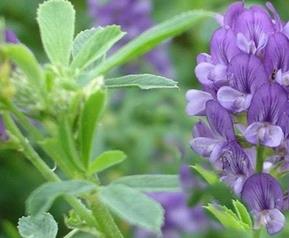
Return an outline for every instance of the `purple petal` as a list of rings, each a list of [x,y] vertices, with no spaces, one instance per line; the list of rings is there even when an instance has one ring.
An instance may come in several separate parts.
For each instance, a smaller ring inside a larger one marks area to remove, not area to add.
[[[249,94],[243,93],[239,91],[227,86],[223,86],[218,90],[217,97],[218,100],[222,106],[230,111],[235,112],[240,112],[244,111],[248,109],[250,105],[252,96]]]
[[[282,31],[283,27],[283,23],[280,17],[280,16],[275,8],[271,2],[267,2],[266,5],[266,6],[274,17],[274,21],[275,27],[277,32]]]
[[[225,25],[229,26],[234,29],[235,28],[236,20],[238,19],[239,15],[243,13],[245,10],[244,6],[244,2],[239,1],[230,5],[224,16],[224,25],[227,26]]]
[[[260,46],[261,37],[264,37],[264,34],[268,35],[274,32],[274,26],[268,13],[263,9],[259,7],[252,7],[252,8],[246,11],[239,15],[238,19],[235,25],[234,31],[237,33],[243,33],[243,34],[249,41],[252,40],[254,41],[256,48],[259,48],[256,46]]]
[[[278,147],[282,142],[284,138],[284,135],[282,129],[278,126],[271,125],[266,123],[259,122],[255,122],[250,125],[246,130],[244,134],[247,141],[253,144],[259,144],[259,143],[269,147]]]
[[[19,42],[14,32],[8,29],[6,29],[5,32],[5,41],[8,43],[19,43]]]
[[[273,208],[281,209],[283,204],[283,193],[280,185],[276,179],[270,175],[263,173],[253,175],[247,179],[243,187],[241,194],[242,199],[247,205],[251,211],[257,211],[261,212],[265,210],[275,209]]]
[[[214,100],[211,100],[207,102],[206,107],[206,112],[208,120],[210,127],[214,130],[220,135],[224,137],[228,140],[234,140],[235,138],[233,125],[232,118],[228,111],[221,106],[218,102]]]
[[[285,216],[277,209],[269,209],[271,210],[267,210],[260,212],[253,212],[253,215],[255,223],[254,225],[256,229],[259,229],[265,226],[267,230],[267,232],[271,235],[273,235],[279,232],[283,229],[285,222]]]
[[[212,63],[212,60],[210,55],[206,53],[202,53],[198,55],[197,58],[197,64],[204,63],[204,62],[208,63]]]
[[[187,114],[191,116],[197,115],[201,115],[205,112],[207,100],[208,101],[214,98],[208,93],[203,91],[192,89],[193,90],[189,90],[186,94],[186,98],[188,102],[186,109]]]
[[[202,121],[200,121],[196,123],[193,128],[193,134],[194,138],[199,137],[201,137],[214,138],[215,136],[211,129]]]
[[[242,92],[249,94],[253,92],[263,84],[268,81],[268,76],[266,75],[264,66],[261,61],[257,57],[253,55],[249,55],[242,53],[232,59],[231,63],[228,67],[228,73],[230,76],[230,85],[234,88]]]
[[[282,34],[283,33],[287,38],[288,40],[289,38],[289,22],[287,22],[283,28]]]
[[[220,140],[211,138],[201,137],[196,137],[198,138],[193,138],[190,143],[192,149],[198,154],[205,157],[209,157],[214,149],[216,145],[218,145],[220,142]]]
[[[287,72],[289,69],[289,57],[288,53],[289,49],[289,42],[285,35],[281,33],[275,33],[269,37],[268,43],[265,50],[265,54],[264,61],[267,71],[271,74],[274,72],[277,72],[280,68],[283,72]]]
[[[244,183],[246,179],[252,172],[252,165],[250,160],[247,155],[237,142],[232,142],[223,147],[222,151],[220,155],[220,159],[222,164],[222,175],[221,179],[234,189],[235,194],[240,194],[241,191]]]
[[[287,93],[281,86],[276,83],[268,83],[260,87],[255,93],[252,99],[252,101],[248,111],[248,123],[251,124],[254,122],[266,122],[270,123],[274,125],[279,125],[279,122],[282,116],[284,111],[283,112],[284,107],[288,105],[288,98]]]
[[[230,30],[227,30],[223,28],[218,28],[220,29],[216,30],[211,40],[211,51],[212,61],[217,64],[217,63],[221,64],[228,65],[232,58],[237,55],[240,51],[236,44],[236,37],[233,32],[229,29]]]
[[[193,189],[199,187],[200,184],[196,177],[193,175],[192,171],[188,165],[182,165],[180,169],[179,176],[182,188],[185,193],[191,193]]]
[[[8,139],[8,134],[7,136],[6,130],[2,119],[0,116],[0,140],[4,141]]]

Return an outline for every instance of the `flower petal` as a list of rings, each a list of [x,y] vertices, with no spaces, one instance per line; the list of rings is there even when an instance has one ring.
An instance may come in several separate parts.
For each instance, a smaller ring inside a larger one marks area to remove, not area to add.
[[[195,69],[195,73],[197,78],[201,84],[207,85],[211,85],[213,82],[211,75],[215,67],[215,65],[205,62],[201,62],[203,63],[198,64]]]
[[[211,154],[215,146],[220,143],[220,140],[211,138],[201,137],[196,137],[198,138],[193,138],[190,143],[192,149],[198,154],[205,157],[209,157]]]
[[[217,64],[221,64],[228,65],[232,58],[239,53],[240,53],[240,49],[237,47],[236,42],[236,37],[233,32],[229,29],[219,28],[220,29],[216,30],[211,40],[211,51],[212,61]]]
[[[224,16],[224,23],[225,27],[226,25],[234,29],[235,28],[236,20],[238,19],[239,15],[243,13],[245,10],[244,6],[244,2],[239,1],[230,5]]]
[[[281,231],[283,228],[285,224],[285,216],[279,211],[281,210],[275,209],[270,209],[266,217],[266,222],[267,220],[266,226],[267,232],[271,235],[273,235]]]
[[[265,51],[264,62],[267,70],[269,74],[272,74],[275,70],[275,72],[279,70],[280,68],[283,72],[287,72],[289,69],[289,54],[288,56],[289,48],[289,42],[285,35],[281,33],[275,33],[270,36]]]
[[[235,138],[233,124],[232,118],[228,111],[221,106],[218,102],[214,100],[211,100],[207,102],[206,107],[206,112],[208,120],[210,127],[214,130],[220,135],[224,137],[228,140],[234,140]]]
[[[265,72],[265,68],[263,64],[259,58],[254,55],[250,55],[242,53],[233,58],[227,70],[230,78],[230,85],[234,88],[242,92],[249,94],[253,92],[266,82],[268,81],[268,76]]]
[[[252,99],[252,101],[248,111],[248,123],[251,124],[254,122],[266,122],[270,123],[274,125],[278,125],[282,115],[283,115],[283,111],[284,107],[288,105],[288,98],[287,93],[279,84],[275,83],[268,83],[260,87],[255,93]]]
[[[188,102],[186,109],[187,114],[191,116],[197,115],[201,115],[205,112],[206,108],[206,105],[207,101],[211,100],[214,98],[209,93],[199,90],[191,89],[193,90],[189,90],[186,94],[186,98]]]
[[[198,137],[203,137],[214,138],[215,136],[211,129],[202,121],[200,121],[196,123],[193,128],[193,135],[195,138]]]
[[[241,198],[247,205],[251,211],[262,211],[276,208],[281,210],[283,203],[283,195],[281,187],[277,180],[269,174],[261,173],[253,175],[247,179],[243,187],[241,194]]]
[[[217,97],[218,100],[223,107],[233,112],[240,112],[244,111],[248,109],[250,105],[252,96],[249,93],[248,95],[232,88],[227,86],[223,86],[218,90]]]
[[[282,142],[284,138],[284,135],[282,129],[278,126],[271,125],[266,123],[259,122],[255,122],[250,125],[246,130],[244,134],[247,141],[253,144],[259,144],[259,143],[269,147],[278,147]]]

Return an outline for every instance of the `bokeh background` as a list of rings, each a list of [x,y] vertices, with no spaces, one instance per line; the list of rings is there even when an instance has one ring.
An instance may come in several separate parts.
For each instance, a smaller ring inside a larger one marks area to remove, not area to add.
[[[110,74],[123,74],[127,71],[134,71],[142,73],[154,71],[155,74],[163,74],[178,81],[180,90],[172,90],[142,91],[137,89],[111,90],[108,105],[98,132],[98,140],[95,145],[95,150],[116,149],[123,150],[128,156],[126,162],[110,170],[101,176],[104,182],[122,175],[143,174],[147,173],[174,174],[178,173],[181,163],[194,164],[198,159],[190,149],[188,143],[191,136],[191,128],[196,119],[189,118],[185,113],[185,92],[190,88],[198,87],[194,74],[195,58],[198,53],[207,51],[209,39],[217,24],[211,20],[207,20],[196,25],[189,31],[173,39],[161,46],[162,59],[168,60],[169,71],[156,70],[153,64],[148,67],[146,60],[154,64],[150,57],[145,58],[141,65],[137,60],[130,65],[115,70]],[[24,204],[27,197],[43,180],[38,173],[23,157],[20,153],[7,150],[0,152],[0,237],[15,238],[19,237],[15,232],[15,226],[19,217],[25,214]],[[43,51],[36,22],[36,9],[41,0],[0,0],[0,16],[5,18],[6,25],[16,33],[20,41],[30,47],[42,63],[46,61]],[[151,3],[149,14],[151,24],[156,24],[184,11],[195,9],[205,9],[221,13],[232,1],[222,0],[143,0]],[[92,5],[84,0],[71,0],[76,10],[77,15],[76,22],[76,32],[97,25],[99,15],[92,17]],[[197,232],[186,236],[179,233],[174,237],[233,237],[231,232],[224,233],[218,226],[213,224],[214,236],[208,229],[204,232]],[[58,201],[52,212],[60,224],[59,238],[67,231],[63,223],[64,217],[63,213],[68,209],[62,201]],[[273,3],[280,12],[283,19],[289,19],[289,0],[274,0]],[[126,233],[125,237],[137,237],[134,229],[125,224],[121,224],[122,230]],[[267,2],[266,1],[245,1],[249,4]],[[135,27],[142,27],[138,20],[134,20]],[[116,4],[120,0],[111,0],[111,4]],[[109,20],[113,22],[115,18],[111,15]],[[130,11],[121,13],[129,16]],[[288,237],[285,230],[282,237]],[[157,58],[155,64],[159,63]],[[139,67],[134,67],[136,63]]]

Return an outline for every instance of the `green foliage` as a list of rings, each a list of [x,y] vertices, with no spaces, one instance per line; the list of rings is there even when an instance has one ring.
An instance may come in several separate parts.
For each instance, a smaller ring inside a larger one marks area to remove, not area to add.
[[[107,169],[114,165],[118,164],[124,161],[126,157],[126,155],[124,152],[115,150],[116,151],[107,151],[98,156],[95,160],[92,161],[89,167],[89,174],[92,175],[92,174],[100,172]]]
[[[238,200],[233,200],[232,202],[235,210],[238,216],[238,218],[250,227],[252,227],[252,220],[248,211],[246,207]]]
[[[236,213],[229,209],[225,206],[223,206],[215,204],[207,204],[209,205],[204,207],[213,214],[225,228],[229,229],[244,230],[248,230],[251,228],[249,224],[242,222],[244,221],[240,219]]]
[[[178,88],[177,86],[177,82],[166,78],[165,77],[157,76],[149,74],[144,74],[140,75],[129,75],[121,77],[116,78],[108,79],[105,80],[105,85],[110,88],[125,87],[138,87],[141,89],[146,89],[167,88]]]
[[[55,199],[60,196],[69,194],[70,195],[78,196],[96,189],[96,185],[90,182],[78,180],[69,180],[71,181],[52,182],[46,183],[42,185],[32,192],[26,202],[27,210],[28,213],[34,216],[38,215],[49,210]]]
[[[113,184],[120,184],[125,185],[138,190],[142,192],[155,192],[168,191],[172,192],[179,191],[180,187],[178,175],[135,175],[131,176],[128,176],[122,177],[114,181],[113,180]]]
[[[68,65],[70,58],[73,42],[74,31],[75,13],[74,9],[72,5],[69,1],[65,0],[51,0],[45,2],[39,6],[37,14],[37,19],[40,29],[41,37],[44,48],[49,59],[53,64],[58,65]]]
[[[204,168],[200,165],[197,164],[193,166],[190,166],[201,175],[205,180],[208,184],[212,185],[218,182],[219,180],[216,174],[212,171],[210,171]]]
[[[76,68],[83,69],[90,65],[105,54],[124,34],[121,30],[119,26],[108,26],[104,28],[99,28],[95,30],[90,30],[79,33],[75,40],[74,45],[74,55],[71,67]]]
[[[4,54],[8,56],[10,60],[11,60],[25,73],[27,77],[30,81],[32,87],[42,87],[44,82],[43,79],[43,74],[41,68],[32,52],[25,46],[21,44],[6,44],[2,46],[1,45],[0,49]]]
[[[119,65],[123,64],[147,52],[153,48],[161,42],[171,37],[176,36],[185,31],[189,29],[200,20],[206,17],[211,17],[215,15],[213,13],[201,10],[197,10],[193,11],[190,11],[176,16],[146,31],[134,40],[133,40],[123,47],[120,50],[103,62],[93,70],[92,75],[96,76],[104,73],[108,71],[112,68]]]
[[[33,216],[29,216],[20,218],[18,224],[18,228],[20,235],[24,238],[56,238],[58,227],[56,222],[51,214],[47,213],[42,213],[35,217]]]
[[[127,186],[119,184],[113,184],[102,188],[100,192],[100,196],[102,201],[115,213],[119,216],[127,221],[131,224],[137,225],[149,230],[156,232],[160,232],[161,224],[162,226],[163,220],[164,212],[162,208],[159,204],[140,192]]]
[[[103,111],[105,103],[106,98],[106,94],[105,91],[101,90],[95,90],[97,91],[91,93],[86,100],[83,107],[81,114],[79,134],[80,139],[81,151],[82,160],[85,167],[87,168],[89,164],[93,139],[98,121]]]

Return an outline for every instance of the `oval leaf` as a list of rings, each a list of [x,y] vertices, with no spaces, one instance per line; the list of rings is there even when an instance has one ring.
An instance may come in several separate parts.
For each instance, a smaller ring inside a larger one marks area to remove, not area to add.
[[[97,91],[91,94],[87,99],[84,105],[83,109],[81,113],[80,126],[80,135],[81,153],[83,162],[86,168],[87,168],[89,163],[94,134],[96,129],[97,123],[104,108],[106,96],[105,92],[102,90],[97,90]]]
[[[97,157],[91,164],[89,170],[89,174],[92,175],[93,173],[97,173],[102,171],[114,165],[121,163],[126,158],[126,154],[124,152],[120,151],[106,151]]]
[[[146,89],[167,88],[178,88],[177,86],[177,82],[166,78],[165,77],[157,76],[149,74],[143,74],[141,75],[129,75],[117,78],[114,78],[105,80],[105,85],[110,88],[123,87],[138,87],[141,89]]]
[[[155,232],[159,232],[163,222],[164,212],[161,206],[156,202],[140,192],[136,190],[126,186],[118,184],[113,184],[108,186],[101,189],[100,194],[101,200],[115,213],[119,216],[127,221],[132,224],[140,226],[144,228]]]
[[[116,42],[125,34],[121,31],[119,26],[108,26],[104,28],[100,28],[96,29],[92,35],[90,31],[85,33],[86,35],[78,36],[83,39],[84,37],[88,39],[82,43],[83,45],[75,56],[72,62],[72,68],[78,68],[83,69],[85,68],[105,54],[114,44]]]
[[[55,238],[57,234],[58,228],[57,224],[52,215],[48,213],[44,213],[42,214],[37,215],[39,216],[33,217],[29,216],[20,218],[18,224],[18,229],[21,236],[21,237],[26,238]]]
[[[33,191],[27,200],[26,203],[27,212],[32,215],[37,215],[44,212],[48,211],[56,198],[60,196],[68,194],[77,196],[87,192],[91,191],[96,188],[95,184],[89,182],[78,180],[73,180],[69,181],[53,182],[43,184],[40,187]]]
[[[180,186],[179,179],[178,175],[132,175],[134,176],[130,176],[122,177],[114,181],[113,184],[122,184],[138,190],[144,192],[150,192],[171,191],[176,191],[180,190]]]
[[[41,38],[45,51],[50,61],[54,64],[61,64],[68,65],[70,57],[73,41],[74,30],[75,14],[74,8],[70,2],[65,0],[49,0],[40,5],[38,9],[37,16],[37,20],[40,28]]]

